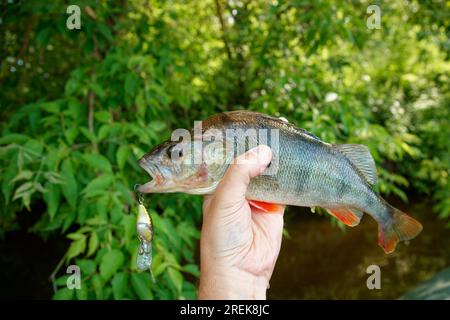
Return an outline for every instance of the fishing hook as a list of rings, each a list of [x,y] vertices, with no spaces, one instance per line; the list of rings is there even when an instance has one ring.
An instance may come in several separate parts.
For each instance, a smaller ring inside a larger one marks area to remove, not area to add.
[[[142,205],[144,204],[144,199],[142,193],[137,190],[138,187],[142,185],[138,184],[135,184],[134,187],[134,192],[136,193],[138,200],[139,204]]]

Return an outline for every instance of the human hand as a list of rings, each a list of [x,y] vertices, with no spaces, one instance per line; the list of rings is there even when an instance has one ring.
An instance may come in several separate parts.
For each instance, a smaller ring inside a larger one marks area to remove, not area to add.
[[[276,213],[260,213],[251,207],[245,197],[246,192],[250,179],[262,173],[271,160],[272,154],[269,147],[262,145],[236,158],[227,171],[213,195],[205,196],[203,207],[203,224],[200,243],[201,267],[199,299],[265,299],[268,286],[281,246],[283,223],[284,206]]]

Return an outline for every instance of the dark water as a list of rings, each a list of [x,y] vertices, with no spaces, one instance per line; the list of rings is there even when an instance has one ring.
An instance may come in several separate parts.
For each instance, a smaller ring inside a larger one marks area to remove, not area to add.
[[[70,243],[68,239],[61,235],[54,235],[45,240],[41,237],[28,231],[38,220],[41,216],[36,212],[42,212],[43,207],[38,207],[32,212],[24,211],[17,214],[17,221],[19,225],[19,230],[6,233],[5,238],[0,241],[0,299],[51,299],[53,295],[53,288],[49,277],[53,270],[65,253]]]
[[[306,210],[295,208],[300,211],[290,215],[291,219],[287,219],[286,226],[291,238],[284,240],[268,294],[268,299],[395,299],[417,286],[420,282],[425,281],[444,268],[450,265],[450,229],[443,220],[438,220],[427,204],[406,207],[400,203],[393,204],[418,219],[424,226],[422,233],[408,244],[400,244],[394,253],[386,255],[377,244],[377,225],[371,217],[365,215],[360,225],[353,228],[346,228],[344,232],[331,224],[328,217],[315,215]],[[371,275],[366,273],[367,267],[374,264],[381,268],[381,290],[369,290],[366,284],[367,278]]]
[[[4,241],[0,242],[0,299],[51,299],[53,292],[52,285],[48,278],[67,249],[67,240],[54,238],[43,241],[41,237],[21,231],[7,233]]]

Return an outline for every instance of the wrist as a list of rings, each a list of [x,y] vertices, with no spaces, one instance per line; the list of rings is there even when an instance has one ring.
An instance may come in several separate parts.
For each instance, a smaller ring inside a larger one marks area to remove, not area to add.
[[[253,299],[260,300],[266,299],[266,291],[268,287],[268,280],[263,276],[259,276],[235,267],[216,266],[214,267],[202,268],[200,280],[198,299],[230,299],[249,300]]]

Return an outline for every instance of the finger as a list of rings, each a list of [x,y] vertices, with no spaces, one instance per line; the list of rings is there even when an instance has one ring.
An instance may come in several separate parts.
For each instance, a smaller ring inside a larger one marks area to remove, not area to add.
[[[203,199],[203,213],[205,213],[209,211],[210,206],[213,199],[213,195],[209,194],[207,195],[205,195]]]
[[[267,233],[266,236],[274,239],[280,237],[280,239],[283,230],[284,218],[284,209],[280,210],[280,211],[268,214],[269,213],[256,213],[252,212],[252,220],[257,224]]]
[[[266,169],[272,158],[272,153],[269,147],[265,145],[260,145],[237,157],[236,157],[228,169],[223,179],[219,185],[216,192],[220,195],[223,195],[223,201],[230,201],[245,200],[245,196],[250,179],[262,173]]]

